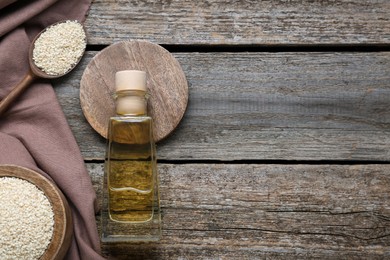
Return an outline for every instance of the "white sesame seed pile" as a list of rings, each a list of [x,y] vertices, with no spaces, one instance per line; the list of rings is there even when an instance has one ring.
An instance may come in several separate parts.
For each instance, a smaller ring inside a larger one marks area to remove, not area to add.
[[[33,58],[34,64],[49,75],[61,75],[66,73],[71,70],[81,57],[83,55],[86,45],[86,35],[81,24],[76,21],[68,21],[48,27],[35,42],[33,53]]]
[[[25,180],[12,177],[0,177],[0,259],[38,259],[45,251],[51,240],[53,234],[54,214],[49,201],[45,194],[33,184]]]

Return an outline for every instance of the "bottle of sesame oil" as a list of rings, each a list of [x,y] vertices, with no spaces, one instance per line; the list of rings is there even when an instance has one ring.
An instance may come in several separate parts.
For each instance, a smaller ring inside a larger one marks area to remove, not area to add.
[[[161,234],[160,221],[161,223],[158,189],[158,180],[156,162],[156,152],[152,132],[152,118],[147,115],[146,88],[146,73],[142,71],[121,71],[116,73],[116,115],[110,118],[108,131],[103,194],[102,227],[102,242],[111,242],[150,241],[158,240]]]

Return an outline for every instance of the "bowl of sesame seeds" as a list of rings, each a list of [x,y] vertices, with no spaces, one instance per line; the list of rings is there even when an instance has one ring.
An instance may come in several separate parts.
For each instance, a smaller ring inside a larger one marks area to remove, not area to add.
[[[71,243],[73,232],[73,228],[70,208],[64,196],[58,187],[51,181],[37,172],[23,167],[12,165],[0,165],[0,259],[63,259]]]

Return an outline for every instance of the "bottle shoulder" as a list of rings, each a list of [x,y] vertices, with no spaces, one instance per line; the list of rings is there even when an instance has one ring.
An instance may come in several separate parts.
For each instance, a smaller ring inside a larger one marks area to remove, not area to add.
[[[152,121],[152,119],[151,117],[147,115],[139,116],[121,115],[115,115],[117,116],[112,116],[110,119],[110,121],[127,122],[141,122]]]

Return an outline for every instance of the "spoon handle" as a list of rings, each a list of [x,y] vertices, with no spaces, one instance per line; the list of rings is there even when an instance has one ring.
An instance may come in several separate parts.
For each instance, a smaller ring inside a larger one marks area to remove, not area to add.
[[[1,100],[0,105],[0,116],[6,111],[10,104],[14,102],[20,95],[31,83],[35,78],[35,76],[30,70],[24,77],[20,83],[14,87],[8,95]]]

